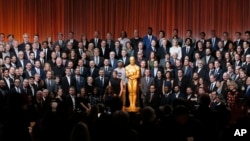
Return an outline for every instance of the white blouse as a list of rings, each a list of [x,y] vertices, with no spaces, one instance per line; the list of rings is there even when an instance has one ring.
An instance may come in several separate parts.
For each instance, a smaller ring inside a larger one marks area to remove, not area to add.
[[[177,58],[180,60],[182,57],[182,50],[180,46],[176,47],[175,48],[174,46],[170,48],[170,55],[173,56],[175,52],[176,54],[177,52],[178,56]]]

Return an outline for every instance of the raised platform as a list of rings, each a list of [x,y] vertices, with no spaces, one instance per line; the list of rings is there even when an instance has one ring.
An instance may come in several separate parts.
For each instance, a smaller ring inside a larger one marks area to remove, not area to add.
[[[130,107],[123,107],[123,110],[129,112],[136,112],[136,113],[140,111],[140,107],[132,107],[134,108]]]

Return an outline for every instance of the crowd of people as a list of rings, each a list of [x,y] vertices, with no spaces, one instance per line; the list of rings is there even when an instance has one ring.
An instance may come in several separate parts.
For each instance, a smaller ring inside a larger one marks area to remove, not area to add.
[[[221,38],[216,35],[216,31],[212,29],[208,39],[205,32],[200,32],[200,37],[196,39],[192,36],[192,30],[186,30],[186,37],[178,37],[178,29],[173,29],[173,34],[167,38],[163,30],[159,31],[158,36],[153,35],[153,29],[149,27],[146,35],[141,37],[138,30],[134,30],[134,37],[127,37],[126,31],[121,31],[119,39],[113,39],[112,34],[107,32],[105,39],[100,39],[98,30],[94,32],[94,36],[89,40],[84,33],[79,40],[74,37],[74,32],[68,32],[68,39],[65,39],[62,33],[58,33],[58,39],[54,41],[49,37],[44,41],[40,42],[38,33],[34,35],[32,42],[27,33],[23,34],[23,41],[16,40],[13,34],[9,34],[5,40],[5,33],[0,33],[0,140],[44,141],[51,140],[73,141],[78,140],[94,141],[107,139],[108,140],[159,140],[163,138],[175,141],[210,140],[219,140],[232,139],[235,129],[250,128],[250,122],[250,31],[243,32],[246,37],[242,37],[241,32],[235,32],[235,40],[230,40],[228,32],[223,32]],[[130,57],[135,58],[135,62],[140,68],[140,75],[136,106],[142,108],[138,113],[125,111],[124,108],[129,106],[127,82],[125,67],[130,64]]]

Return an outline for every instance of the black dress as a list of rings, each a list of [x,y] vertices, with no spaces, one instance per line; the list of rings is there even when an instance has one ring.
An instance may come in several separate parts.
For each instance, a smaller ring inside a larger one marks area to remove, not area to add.
[[[119,95],[120,93],[121,88],[120,87],[121,79],[119,78],[111,78],[110,81],[113,92],[115,94]]]

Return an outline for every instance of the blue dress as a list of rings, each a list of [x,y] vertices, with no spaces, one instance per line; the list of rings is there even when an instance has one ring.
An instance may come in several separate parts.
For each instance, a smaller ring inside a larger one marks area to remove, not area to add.
[[[171,90],[172,86],[171,79],[170,81],[164,80],[164,86],[168,86]]]

